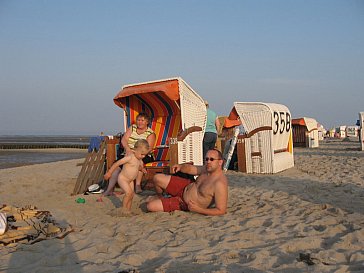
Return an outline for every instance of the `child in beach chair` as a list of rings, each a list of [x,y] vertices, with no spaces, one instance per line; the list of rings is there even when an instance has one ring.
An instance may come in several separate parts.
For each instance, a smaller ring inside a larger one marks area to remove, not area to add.
[[[134,194],[134,184],[133,182],[137,176],[139,171],[147,172],[144,167],[142,159],[148,154],[149,148],[149,144],[145,139],[140,139],[135,143],[133,151],[114,163],[109,170],[105,173],[104,178],[105,180],[109,180],[112,174],[121,166],[123,166],[118,175],[117,182],[120,187],[125,194],[123,200],[122,215],[129,215],[131,211],[131,207]],[[106,191],[102,194],[105,196],[111,195],[113,193]],[[113,189],[115,185],[110,185],[109,189]]]

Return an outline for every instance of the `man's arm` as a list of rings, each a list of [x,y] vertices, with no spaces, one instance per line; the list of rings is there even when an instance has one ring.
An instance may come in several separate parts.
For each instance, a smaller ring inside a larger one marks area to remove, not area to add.
[[[206,215],[211,216],[223,215],[226,214],[227,206],[228,194],[228,190],[227,181],[225,178],[224,181],[220,181],[216,184],[215,193],[215,207],[213,208],[203,208],[197,205],[194,201],[189,201],[188,206],[189,210],[195,212]]]
[[[205,166],[196,166],[192,164],[186,163],[182,164],[177,164],[172,167],[172,173],[176,173],[179,171],[187,174],[194,175],[199,175],[203,172],[205,171]]]
[[[217,134],[220,135],[221,133],[221,128],[222,130],[221,126],[220,121],[218,117],[216,117],[215,121],[216,131],[217,129]]]

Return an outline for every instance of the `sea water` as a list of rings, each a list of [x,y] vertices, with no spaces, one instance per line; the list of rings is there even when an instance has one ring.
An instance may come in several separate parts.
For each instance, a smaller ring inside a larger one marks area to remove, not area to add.
[[[86,149],[89,143],[90,137],[88,136],[0,136],[0,148],[2,144],[8,149],[0,149],[0,169],[43,163],[74,159],[83,158],[86,156],[87,151]],[[68,147],[74,147],[71,149],[25,149],[27,148],[40,147],[52,147],[55,146],[59,148]],[[15,149],[18,147],[26,147],[23,149]]]

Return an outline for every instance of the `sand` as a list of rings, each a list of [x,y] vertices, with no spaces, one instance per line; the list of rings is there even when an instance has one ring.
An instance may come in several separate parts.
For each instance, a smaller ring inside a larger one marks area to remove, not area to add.
[[[228,170],[229,186],[228,214],[222,216],[210,217],[187,212],[161,213],[145,213],[145,198],[154,192],[148,191],[136,196],[133,205],[134,216],[128,217],[115,217],[115,208],[122,206],[120,197],[103,198],[103,202],[96,202],[99,195],[71,196],[80,168],[77,164],[83,161],[79,159],[0,170],[0,203],[20,207],[30,204],[49,211],[60,224],[73,226],[76,231],[61,239],[50,239],[31,245],[21,244],[11,247],[0,247],[0,272],[7,272],[364,272],[364,152],[359,151],[359,142],[328,141],[320,143],[320,147],[315,149],[295,148],[295,167],[274,175],[244,174]],[[75,202],[76,197],[85,197],[86,203],[81,205]]]

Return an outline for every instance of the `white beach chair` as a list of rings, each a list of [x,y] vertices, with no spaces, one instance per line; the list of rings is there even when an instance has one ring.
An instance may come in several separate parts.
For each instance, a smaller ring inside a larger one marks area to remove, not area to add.
[[[363,152],[364,150],[364,112],[359,112],[359,117],[360,131],[359,138],[361,145],[361,147],[360,147]]]
[[[251,102],[234,102],[234,106],[230,113],[229,117],[225,121],[225,127],[238,126],[241,124],[245,129],[245,133],[238,135],[236,149],[237,147],[238,167],[238,171],[249,173],[276,173],[294,166],[291,120],[291,115],[289,110],[285,105],[271,103]]]
[[[300,118],[298,118],[292,119],[293,139],[293,146],[296,147],[302,147],[315,148],[319,146],[319,139],[318,124],[316,120],[312,118],[304,117]]]

